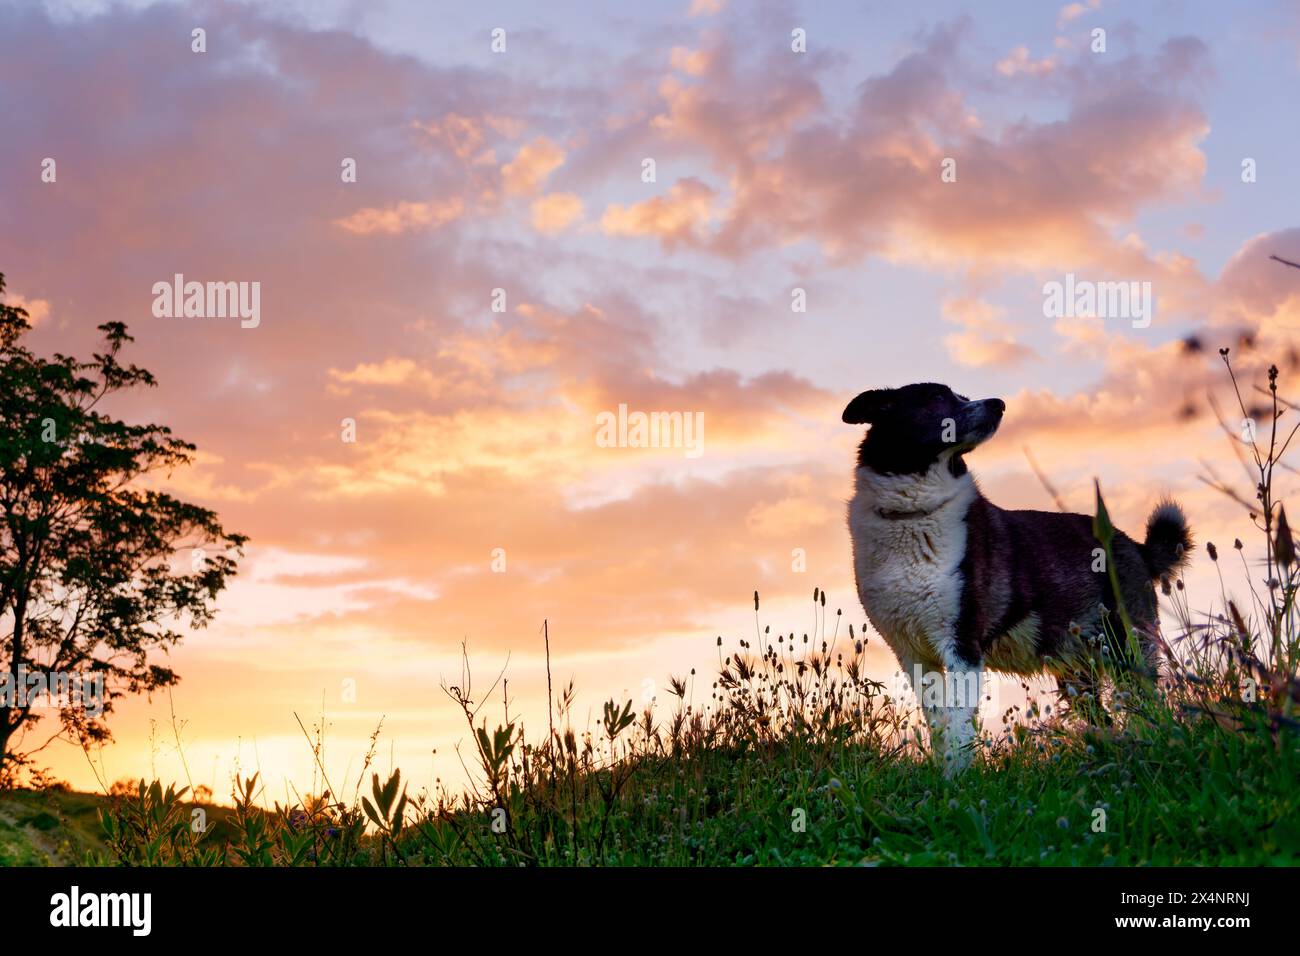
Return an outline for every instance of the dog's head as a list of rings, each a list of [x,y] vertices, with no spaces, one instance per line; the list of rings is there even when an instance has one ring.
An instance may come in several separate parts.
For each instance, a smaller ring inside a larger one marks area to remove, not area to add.
[[[945,463],[955,477],[965,473],[964,455],[997,432],[1006,404],[1000,399],[971,400],[940,384],[918,383],[895,389],[877,389],[861,393],[849,403],[842,415],[843,422],[872,426],[859,449],[859,465],[883,474],[918,474],[926,472],[937,463]]]

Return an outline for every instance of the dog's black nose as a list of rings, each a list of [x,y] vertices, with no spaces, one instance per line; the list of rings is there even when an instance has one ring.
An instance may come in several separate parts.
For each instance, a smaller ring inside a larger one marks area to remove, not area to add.
[[[1005,410],[1006,406],[1004,401],[1000,399],[995,398],[991,399],[985,400],[984,404],[994,411],[998,414],[1002,414]]]

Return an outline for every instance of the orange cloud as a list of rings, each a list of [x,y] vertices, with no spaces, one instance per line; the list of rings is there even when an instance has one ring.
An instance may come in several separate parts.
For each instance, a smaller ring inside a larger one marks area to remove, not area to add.
[[[541,197],[533,202],[531,207],[533,228],[544,234],[552,234],[563,231],[582,218],[583,206],[582,200],[572,193],[552,193]]]
[[[968,296],[943,300],[942,309],[945,319],[963,327],[963,331],[945,336],[944,343],[950,356],[960,364],[972,367],[1008,367],[1037,356],[1033,349],[1016,341],[1010,326],[1004,321],[1005,309]]]
[[[657,196],[629,206],[614,204],[606,209],[601,221],[601,228],[606,234],[620,236],[655,236],[667,246],[697,237],[701,229],[710,219],[715,193],[696,178],[679,180],[672,186],[667,196]]]
[[[393,206],[378,208],[365,208],[345,217],[335,220],[335,224],[349,232],[360,235],[379,233],[394,235],[417,230],[438,228],[460,217],[464,211],[464,203],[458,198],[425,202],[402,201]]]
[[[546,137],[538,137],[520,149],[513,160],[501,168],[503,182],[507,193],[522,195],[534,195],[552,172],[565,162],[565,151]]]
[[[444,382],[429,369],[421,366],[410,358],[390,358],[381,362],[359,364],[350,371],[330,370],[330,377],[344,387],[340,390],[345,394],[349,391],[345,386],[356,385],[396,387],[415,387],[430,394],[437,394],[443,390]]]
[[[1057,28],[1062,29],[1069,23],[1084,15],[1090,9],[1097,10],[1100,6],[1100,0],[1088,0],[1087,4],[1080,2],[1072,2],[1062,7],[1058,13]]]
[[[678,46],[672,48],[670,56],[670,64],[672,68],[692,76],[701,76],[708,67],[709,59],[706,52],[698,50],[693,50]]]
[[[425,123],[415,122],[414,126],[426,134],[431,141],[444,146],[461,161],[468,163],[491,162],[495,154],[485,147],[484,122],[452,112],[447,114],[441,119]]]
[[[1014,48],[1008,56],[997,63],[996,68],[1000,74],[1009,77],[1019,74],[1026,74],[1032,76],[1042,76],[1050,73],[1057,67],[1054,58],[1048,57],[1036,61],[1031,59],[1027,47],[1021,45]]]
[[[50,313],[50,302],[44,299],[28,299],[21,295],[13,294],[6,292],[6,304],[16,308],[21,308],[27,310],[29,322],[35,327],[43,323]]]
[[[725,8],[727,0],[692,0],[689,15],[693,17],[718,14]]]

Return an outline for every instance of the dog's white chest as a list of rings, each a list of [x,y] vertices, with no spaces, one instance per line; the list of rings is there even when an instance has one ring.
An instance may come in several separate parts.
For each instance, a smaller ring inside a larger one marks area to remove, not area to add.
[[[904,663],[907,657],[928,667],[941,667],[953,641],[959,613],[962,586],[959,568],[967,547],[964,516],[969,500],[951,500],[932,514],[900,518],[880,517],[877,496],[859,489],[848,509],[858,594],[870,621]]]

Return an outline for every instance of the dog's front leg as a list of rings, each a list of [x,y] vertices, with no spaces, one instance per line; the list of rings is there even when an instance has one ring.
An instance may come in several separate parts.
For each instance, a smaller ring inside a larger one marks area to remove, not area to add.
[[[982,669],[976,666],[972,672],[970,665],[952,658],[947,666],[922,661],[909,646],[893,647],[901,670],[914,695],[929,730],[932,752],[936,759],[942,760],[945,773],[951,777],[970,763],[970,743],[975,735],[974,722],[982,689]]]
[[[927,718],[931,720],[932,746],[936,755],[942,757],[945,776],[952,777],[968,768],[973,757],[973,750],[979,727],[979,710],[983,692],[984,679],[982,663],[967,661],[951,650],[944,653],[945,665],[930,693],[936,696],[933,718],[927,710]]]

